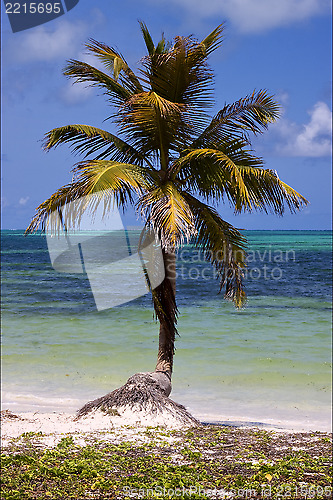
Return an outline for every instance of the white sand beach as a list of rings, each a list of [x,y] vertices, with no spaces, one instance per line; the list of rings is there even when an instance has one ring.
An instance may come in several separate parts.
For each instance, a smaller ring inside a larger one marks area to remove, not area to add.
[[[8,410],[3,410],[1,417],[1,443],[4,448],[14,440],[22,438],[28,433],[34,433],[40,447],[54,447],[63,437],[72,436],[78,445],[86,445],[93,439],[112,440],[113,444],[123,441],[136,441],[144,439],[144,431],[149,427],[159,427],[171,430],[183,430],[191,426],[185,425],[167,415],[162,413],[153,416],[147,413],[126,410],[117,415],[108,415],[100,411],[93,412],[77,420],[75,414],[54,412],[50,413],[29,412],[23,413],[14,413]],[[227,419],[220,418],[218,422],[210,422],[206,419],[200,420],[205,423],[213,423],[224,426],[229,426],[241,428],[257,428],[280,432],[288,433],[297,432],[332,432],[328,421],[326,426],[319,422],[306,422],[302,425],[298,422],[289,421],[281,422],[273,421],[255,422],[235,417]]]

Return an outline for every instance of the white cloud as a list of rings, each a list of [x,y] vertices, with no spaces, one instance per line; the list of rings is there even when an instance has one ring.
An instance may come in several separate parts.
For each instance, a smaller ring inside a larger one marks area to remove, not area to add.
[[[22,206],[26,205],[26,204],[30,198],[29,196],[25,197],[21,197],[19,200],[19,205]]]
[[[90,13],[89,24],[81,21],[71,22],[64,18],[35,28],[26,32],[17,34],[9,40],[6,46],[6,61],[7,67],[15,67],[15,71],[21,71],[17,74],[9,71],[6,79],[7,85],[7,95],[15,88],[15,99],[18,94],[26,94],[27,90],[26,86],[27,64],[33,67],[33,63],[43,62],[43,70],[34,68],[32,79],[41,72],[51,71],[50,64],[54,62],[64,64],[67,59],[77,59],[99,67],[99,60],[85,52],[83,46],[93,28],[105,23],[105,16],[99,9],[93,8]],[[60,99],[67,104],[77,104],[87,99],[90,95],[92,89],[83,84],[77,84],[73,85],[73,81],[64,81],[64,85],[58,91]]]
[[[14,38],[9,49],[11,57],[20,62],[43,61],[45,62],[54,60],[58,58],[70,57],[73,52],[78,49],[86,35],[87,27],[84,23],[80,22],[71,23],[64,19],[57,22],[37,27],[24,33],[19,37]]]
[[[192,14],[196,14],[202,17],[217,16],[220,18],[226,18],[240,31],[244,33],[259,32],[305,20],[313,16],[324,13],[330,12],[331,4],[330,0],[210,0],[205,2],[201,0],[171,0],[178,5],[182,5],[189,10]]]
[[[294,156],[317,157],[331,155],[332,151],[332,112],[325,102],[317,102],[309,112],[310,118],[309,122],[300,126],[283,118],[272,128],[278,138],[278,144],[275,150],[280,154],[286,156]]]
[[[289,103],[289,93],[284,90],[283,90],[278,93],[277,93],[275,97],[277,102],[281,105],[282,109],[283,112],[284,110],[284,109]]]
[[[89,14],[89,18],[88,22],[79,20],[71,22],[64,17],[26,31],[18,33],[6,40],[6,55],[9,55],[8,63],[13,62],[30,63],[34,61],[41,61],[45,62],[57,59],[66,59],[70,58],[81,49],[83,43],[89,35],[92,29],[105,23],[105,15],[97,8],[92,8]]]
[[[61,100],[67,104],[73,105],[78,104],[88,99],[92,94],[92,87],[88,87],[85,83],[77,83],[73,84],[70,80],[66,86],[61,89],[60,96]]]

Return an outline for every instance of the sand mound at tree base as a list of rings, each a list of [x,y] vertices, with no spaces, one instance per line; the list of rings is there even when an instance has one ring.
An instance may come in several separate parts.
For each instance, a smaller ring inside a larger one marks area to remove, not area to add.
[[[76,419],[80,419],[92,412],[100,411],[107,415],[121,419],[125,425],[133,421],[142,425],[154,426],[159,425],[171,427],[190,427],[201,424],[186,409],[185,407],[171,400],[167,395],[171,390],[171,384],[166,374],[154,372],[152,373],[138,373],[129,378],[127,382],[119,388],[99,398],[84,405],[78,412]]]

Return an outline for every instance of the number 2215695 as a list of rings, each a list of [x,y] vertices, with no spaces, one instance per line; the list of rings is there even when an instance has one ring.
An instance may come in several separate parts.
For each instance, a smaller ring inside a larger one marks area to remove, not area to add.
[[[5,4],[6,12],[8,14],[57,14],[61,13],[61,2],[55,3],[47,3],[27,2],[22,4],[18,3],[9,3],[9,2]]]

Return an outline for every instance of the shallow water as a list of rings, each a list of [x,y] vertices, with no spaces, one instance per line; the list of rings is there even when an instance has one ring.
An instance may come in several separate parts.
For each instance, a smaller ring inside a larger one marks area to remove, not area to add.
[[[178,256],[178,277],[177,294],[180,313],[178,328],[181,337],[177,337],[172,399],[186,405],[197,417],[210,421],[245,419],[258,421],[306,423],[314,428],[327,428],[330,422],[331,362],[331,231],[250,231],[246,233],[249,241],[248,266],[245,282],[248,295],[248,306],[239,312],[218,293],[219,286],[208,263],[189,246],[182,249]],[[3,355],[3,407],[16,411],[73,411],[88,400],[99,396],[119,386],[134,372],[154,369],[158,341],[158,327],[153,318],[151,300],[148,295],[114,308],[97,312],[87,275],[58,273],[51,267],[45,237],[38,235],[24,237],[21,231],[2,231]]]

